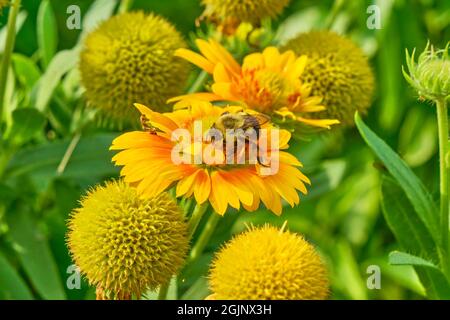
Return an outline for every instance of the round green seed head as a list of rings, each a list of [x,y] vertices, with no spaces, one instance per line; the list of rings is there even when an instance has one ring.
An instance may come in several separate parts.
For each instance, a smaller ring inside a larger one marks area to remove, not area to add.
[[[136,190],[122,181],[114,181],[94,188],[81,200],[80,207],[74,210],[69,220],[68,245],[74,261],[91,284],[104,293],[104,297],[111,299],[120,299],[129,298],[133,295],[139,296],[147,289],[154,289],[170,280],[177,272],[184,262],[188,247],[187,226],[181,210],[173,199],[165,192],[152,199],[143,199],[137,194]]]
[[[205,7],[205,11],[204,15],[209,16],[213,16],[226,21],[226,20],[235,19],[242,22],[249,22],[255,24],[259,23],[263,18],[276,18],[288,4],[290,0],[238,0],[240,1],[232,0],[202,0],[202,2]]]
[[[327,31],[314,31],[304,33],[289,41],[282,49],[286,50],[290,49],[299,55],[308,55],[308,62],[301,80],[312,85],[312,95],[323,97],[323,103],[328,110],[318,113],[314,113],[314,117],[337,119],[344,125],[353,125],[355,111],[365,114],[372,103],[375,83],[373,73],[366,57],[360,48],[351,41],[335,33]]]
[[[137,103],[145,104],[157,111],[166,111],[166,99],[181,94],[188,76],[189,66],[184,60],[174,57],[174,51],[179,48],[187,47],[180,34],[173,25],[163,18],[153,14],[147,15],[141,12],[133,12],[115,16],[104,22],[86,37],[80,59],[81,80],[86,90],[86,97],[90,105],[100,111],[100,118],[106,123],[120,127],[131,124],[138,124],[139,115],[132,104]]]

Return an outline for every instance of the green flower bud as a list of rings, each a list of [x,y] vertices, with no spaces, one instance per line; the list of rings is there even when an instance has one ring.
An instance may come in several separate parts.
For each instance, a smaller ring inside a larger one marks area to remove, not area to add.
[[[425,49],[420,55],[417,62],[415,60],[415,49],[410,56],[407,49],[406,58],[408,73],[403,66],[403,74],[408,82],[418,93],[423,98],[433,100],[447,99],[450,95],[450,65],[449,54],[448,54],[450,42],[449,42],[444,50],[437,50],[428,43]]]

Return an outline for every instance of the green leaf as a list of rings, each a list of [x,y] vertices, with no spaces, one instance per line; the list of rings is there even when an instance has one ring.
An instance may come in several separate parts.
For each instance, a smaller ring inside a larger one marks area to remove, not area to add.
[[[13,111],[12,116],[12,124],[7,133],[6,137],[12,145],[20,145],[24,144],[30,140],[40,132],[41,132],[45,124],[46,119],[40,112],[35,109],[31,108],[21,108]]]
[[[39,47],[42,62],[45,69],[49,64],[56,52],[57,48],[58,35],[57,32],[57,25],[55,15],[49,0],[45,0],[41,2],[38,12],[37,21],[37,39]]]
[[[199,277],[194,283],[183,295],[181,299],[184,300],[202,300],[206,298],[211,293],[208,287],[208,283],[206,278],[204,277]]]
[[[74,178],[78,183],[83,182],[86,187],[102,178],[118,174],[119,168],[114,166],[110,160],[114,153],[109,151],[109,147],[117,134],[97,134],[90,136],[82,136],[79,142],[75,148],[64,172],[60,177]],[[57,169],[65,153],[70,142],[69,140],[63,140],[20,150],[13,158],[10,162],[5,173],[7,178],[30,174],[33,180],[39,188],[44,188],[48,186],[49,182],[57,176]]]
[[[368,298],[367,291],[367,286],[366,282],[362,277],[359,265],[348,242],[343,240],[338,240],[335,244],[335,261],[334,272],[332,281],[336,285],[352,299],[360,300],[364,300]]]
[[[321,23],[325,18],[325,12],[317,7],[311,7],[309,8],[295,13],[290,16],[281,23],[277,30],[275,39],[277,43],[283,43],[293,38],[302,32],[307,32],[315,28],[319,27]]]
[[[26,87],[30,91],[40,78],[41,74],[40,70],[36,65],[33,60],[21,54],[13,54],[12,59],[13,66],[14,68],[15,74],[20,83]]]
[[[379,90],[383,93],[380,98],[379,126],[385,130],[392,132],[397,128],[402,116],[404,108],[404,99],[401,99],[403,78],[401,72],[399,72],[399,66],[401,66],[403,57],[402,44],[398,41],[390,41],[386,39],[387,35],[392,36],[399,37],[398,18],[396,19],[391,19],[382,33],[383,45],[379,47],[379,51],[377,57],[379,67],[377,69],[377,75],[380,79],[377,83]],[[397,15],[395,10],[391,14]],[[390,11],[390,7],[385,9]]]
[[[389,177],[383,177],[382,182],[382,207],[385,218],[390,228],[403,249],[404,250],[414,255],[423,257],[428,261],[438,261],[438,255],[436,251],[436,246],[430,234],[418,217],[411,204],[403,191],[393,179]],[[441,278],[444,276],[438,271],[416,265],[415,270],[426,290],[428,298],[438,298],[449,293],[446,286],[447,280]]]
[[[6,258],[0,253],[0,299],[17,300],[29,300],[33,299],[32,293],[31,293],[26,284],[16,271],[10,264]]]
[[[96,0],[90,7],[88,11],[85,15],[83,21],[82,32],[79,39],[79,44],[83,41],[86,35],[88,34],[102,22],[112,16],[117,5],[117,0]]]
[[[428,296],[414,267],[406,265],[404,266],[394,266],[389,264],[386,260],[385,256],[382,257],[378,258],[375,260],[370,259],[372,265],[378,265],[382,271],[383,276],[390,278],[398,284],[424,297]]]
[[[431,195],[420,180],[397,154],[363,122],[359,114],[355,114],[355,122],[363,138],[369,146],[383,163],[391,174],[398,182],[413,205],[419,217],[426,226],[437,243],[439,239],[438,218],[438,211]]]
[[[41,111],[45,110],[55,90],[60,83],[63,76],[77,65],[78,61],[79,47],[69,50],[64,50],[57,53],[50,63],[46,71],[39,81],[39,83],[36,100],[36,108]]]
[[[427,110],[420,105],[417,109],[412,106],[411,105],[407,113],[399,134],[399,152],[407,164],[412,167],[418,167],[424,164],[432,158],[436,153],[438,141],[437,136],[437,130],[436,121],[434,115],[427,112]]]
[[[436,250],[436,246],[431,235],[419,218],[413,208],[410,202],[403,191],[395,181],[391,177],[383,176],[381,186],[381,200],[382,210],[388,225],[403,249],[413,254],[428,258],[433,261],[438,261],[438,256]]]
[[[24,270],[36,290],[43,299],[64,299],[66,298],[61,279],[54,259],[46,238],[40,231],[37,225],[34,221],[31,215],[27,213],[26,208],[19,205],[12,213],[8,215],[8,223],[10,227],[10,236],[18,248],[18,255]]]
[[[418,266],[432,268],[438,270],[439,270],[437,266],[433,263],[429,261],[419,257],[403,252],[398,251],[394,251],[389,254],[389,263],[393,265],[405,265]]]

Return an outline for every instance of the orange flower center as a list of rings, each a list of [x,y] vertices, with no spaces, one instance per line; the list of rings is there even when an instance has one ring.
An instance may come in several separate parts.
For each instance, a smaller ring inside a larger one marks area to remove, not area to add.
[[[300,93],[292,88],[288,80],[284,78],[282,74],[265,69],[243,69],[241,76],[233,81],[232,90],[244,100],[248,106],[260,112],[267,113],[284,106],[293,105],[297,102],[300,96]]]

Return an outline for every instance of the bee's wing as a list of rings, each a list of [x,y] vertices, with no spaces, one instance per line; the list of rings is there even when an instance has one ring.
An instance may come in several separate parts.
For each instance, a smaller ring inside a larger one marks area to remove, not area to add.
[[[244,123],[243,128],[244,130],[250,128],[259,128],[263,125],[270,121],[270,117],[266,115],[262,114],[253,114],[251,115],[246,115],[244,119]]]

